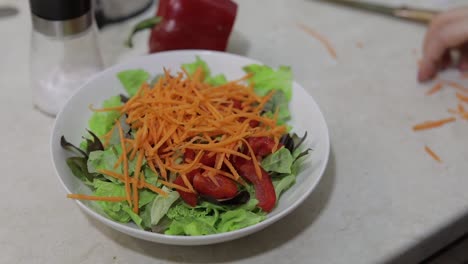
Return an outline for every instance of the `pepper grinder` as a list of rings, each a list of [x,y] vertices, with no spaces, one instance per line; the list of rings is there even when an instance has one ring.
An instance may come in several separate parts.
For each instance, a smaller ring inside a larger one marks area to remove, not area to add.
[[[55,116],[74,92],[92,76],[103,69],[103,64],[97,38],[97,29],[95,24],[90,0],[30,0],[30,6],[33,26],[30,51],[30,74],[33,97],[33,104],[41,111],[50,115]]]

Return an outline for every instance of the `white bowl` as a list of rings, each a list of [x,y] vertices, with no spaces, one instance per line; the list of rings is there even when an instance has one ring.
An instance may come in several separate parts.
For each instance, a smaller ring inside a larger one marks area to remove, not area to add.
[[[60,138],[63,134],[70,142],[79,143],[87,127],[87,121],[92,113],[88,108],[89,104],[100,105],[103,100],[111,96],[125,92],[115,74],[123,70],[140,68],[154,74],[162,72],[163,67],[170,69],[174,72],[180,69],[181,64],[193,61],[197,55],[207,62],[214,74],[224,73],[229,80],[239,78],[244,75],[242,67],[246,65],[260,62],[241,56],[219,52],[194,50],[164,52],[137,58],[125,63],[114,66],[97,75],[74,94],[61,111],[56,119],[51,138],[51,148],[53,163],[59,179],[67,193],[78,193],[89,192],[88,188],[72,174],[66,163],[66,159],[71,154],[60,147]],[[161,234],[140,230],[133,224],[124,224],[111,220],[93,208],[89,202],[76,201],[81,208],[92,217],[108,226],[131,236],[150,241],[167,244],[184,245],[203,245],[217,243],[236,239],[256,232],[270,225],[284,217],[301,204],[315,188],[323,174],[328,160],[329,152],[329,137],[327,125],[319,108],[311,96],[298,83],[294,82],[293,87],[293,95],[290,107],[292,118],[290,123],[293,127],[293,131],[301,135],[307,130],[309,139],[305,142],[313,150],[304,163],[303,169],[297,177],[296,183],[282,195],[276,207],[267,217],[264,221],[252,226],[231,232],[202,236],[174,236]]]

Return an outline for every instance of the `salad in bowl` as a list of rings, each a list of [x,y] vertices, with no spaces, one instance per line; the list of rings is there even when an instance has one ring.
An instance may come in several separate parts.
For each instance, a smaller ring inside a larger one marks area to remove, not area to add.
[[[123,89],[96,103],[89,102],[86,126],[78,128],[82,136],[54,133],[52,140],[58,141],[69,173],[80,183],[80,187],[69,189],[67,197],[77,200],[91,210],[117,225],[122,224],[133,229],[158,236],[182,237],[217,236],[251,228],[266,221],[282,199],[282,195],[296,184],[298,177],[308,177],[302,174],[316,148],[307,139],[307,129],[299,134],[291,120],[290,104],[293,97],[293,82],[290,67],[281,66],[277,69],[257,63],[246,64],[242,66],[243,75],[231,80],[223,74],[213,74],[209,64],[197,54],[177,68],[163,68],[159,71],[150,72],[147,68],[127,68],[116,72],[115,77]],[[324,168],[323,159],[318,163],[321,167],[320,177]]]

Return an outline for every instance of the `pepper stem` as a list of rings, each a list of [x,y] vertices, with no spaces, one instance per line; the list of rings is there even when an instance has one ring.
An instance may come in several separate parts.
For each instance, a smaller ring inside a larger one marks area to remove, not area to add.
[[[125,45],[130,48],[134,47],[133,46],[132,37],[138,32],[147,29],[151,29],[162,21],[162,17],[157,16],[142,21],[137,24],[136,24],[128,38],[125,42]]]

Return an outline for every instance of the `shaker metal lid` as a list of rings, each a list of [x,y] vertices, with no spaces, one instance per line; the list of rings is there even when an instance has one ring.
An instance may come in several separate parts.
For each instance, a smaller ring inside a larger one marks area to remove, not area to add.
[[[43,19],[48,20],[60,21],[73,19],[82,16],[91,10],[91,0],[29,0],[30,4],[31,12],[35,15]]]

